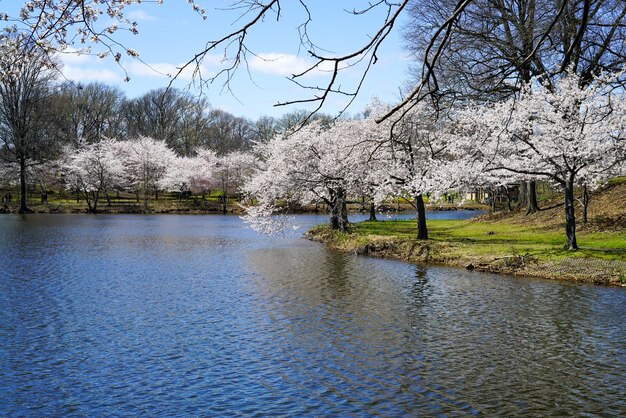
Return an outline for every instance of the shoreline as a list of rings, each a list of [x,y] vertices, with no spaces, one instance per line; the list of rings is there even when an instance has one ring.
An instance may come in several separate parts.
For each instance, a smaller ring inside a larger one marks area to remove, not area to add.
[[[94,213],[88,211],[86,207],[66,206],[62,204],[49,203],[48,205],[36,204],[29,206],[29,214],[140,214],[150,215],[173,214],[216,215],[224,215],[221,206],[212,206],[204,208],[186,207],[149,207],[147,211],[141,207],[133,205],[128,205],[102,206]],[[478,204],[474,205],[457,206],[453,205],[434,205],[427,207],[427,211],[437,212],[454,211],[486,211],[486,206]],[[326,214],[324,210],[317,209],[313,206],[308,207],[299,207],[290,209],[287,214]],[[10,207],[5,204],[0,206],[0,214],[18,214],[18,206],[12,203]],[[236,204],[229,204],[226,215],[240,215],[244,213],[241,207]],[[347,211],[350,214],[366,214],[369,212],[361,210],[355,205]],[[398,211],[389,207],[385,208],[389,212],[412,212],[410,208],[403,207]],[[377,212],[377,216],[384,216],[385,211]]]
[[[500,255],[471,253],[471,243],[467,255],[460,257],[451,257],[449,249],[458,244],[450,241],[420,240],[391,236],[367,235],[331,231],[327,226],[312,228],[304,235],[307,239],[324,244],[331,250],[365,256],[397,260],[422,265],[434,265],[451,267],[483,272],[521,277],[535,278],[601,285],[626,287],[626,262],[596,258],[567,257],[562,259],[542,260],[530,254],[520,255],[516,254]]]

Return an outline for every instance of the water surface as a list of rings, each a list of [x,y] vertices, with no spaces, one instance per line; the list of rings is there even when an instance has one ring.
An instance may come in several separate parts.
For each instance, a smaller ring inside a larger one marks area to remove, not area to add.
[[[540,416],[557,415],[626,415],[626,290],[506,277],[438,267],[424,268],[405,263],[336,253],[300,238],[267,238],[243,227],[239,218],[230,216],[40,215],[26,216],[0,216],[0,414],[4,416],[179,416],[288,415],[293,416],[348,415],[371,416],[462,415]],[[322,217],[303,215],[296,220],[304,226],[323,221]]]

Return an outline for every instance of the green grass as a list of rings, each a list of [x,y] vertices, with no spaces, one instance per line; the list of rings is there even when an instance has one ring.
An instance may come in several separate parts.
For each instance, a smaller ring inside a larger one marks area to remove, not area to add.
[[[531,255],[543,260],[556,260],[564,258],[582,257],[626,261],[626,232],[577,233],[577,238],[580,249],[576,251],[569,251],[564,249],[565,238],[563,230],[550,229],[517,225],[504,221],[483,222],[450,220],[428,220],[429,238],[434,241],[450,243],[451,257],[472,255],[481,256]],[[400,238],[414,238],[416,234],[416,221],[384,221],[382,222],[363,222],[352,225],[352,232],[362,235],[396,236]]]
[[[221,208],[220,193],[213,192],[210,197],[207,193],[203,201],[202,195],[192,195],[186,198],[180,199],[177,193],[160,193],[157,200],[153,195],[149,197],[148,202],[149,210],[157,213],[162,211],[195,210],[203,211],[210,207],[214,212],[217,208]],[[32,211],[39,212],[57,211],[64,212],[86,211],[87,205],[82,195],[76,202],[76,195],[69,192],[62,194],[50,192],[48,196],[48,205],[41,205],[40,193],[30,193],[27,198],[27,205]],[[98,207],[99,212],[115,212],[134,211],[143,208],[144,203],[142,194],[138,202],[134,193],[122,193],[118,196],[114,193],[110,195],[111,205],[109,208],[105,193],[99,196]],[[13,198],[9,206],[15,211],[19,205],[18,190],[10,190]],[[235,195],[230,195],[229,200],[229,208],[236,204]],[[4,189],[0,195],[4,194]]]
[[[619,176],[621,177],[616,177],[608,180],[608,184],[612,186],[616,185],[625,184],[626,184],[626,176]]]

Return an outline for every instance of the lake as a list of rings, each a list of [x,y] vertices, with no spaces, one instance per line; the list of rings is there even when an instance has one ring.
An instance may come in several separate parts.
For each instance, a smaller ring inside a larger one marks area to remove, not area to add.
[[[0,416],[211,416],[264,415],[315,416],[329,415],[388,416],[448,415],[527,416],[567,415],[626,416],[626,289],[507,277],[441,267],[421,267],[407,263],[337,253],[299,237],[305,228],[325,220],[322,216],[299,215],[294,218],[302,227],[289,237],[266,237],[246,228],[236,216],[132,215],[0,215]],[[469,215],[449,212],[450,217]]]

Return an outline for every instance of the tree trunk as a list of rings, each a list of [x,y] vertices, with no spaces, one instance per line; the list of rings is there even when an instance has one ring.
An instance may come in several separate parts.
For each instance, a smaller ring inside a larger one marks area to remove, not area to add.
[[[502,188],[503,194],[504,192],[507,200],[507,207],[509,212],[512,212],[511,197],[507,186],[503,185]]]
[[[582,208],[582,221],[584,225],[588,222],[588,206],[590,198],[589,192],[586,184],[583,185],[583,190],[581,202]]]
[[[426,214],[425,207],[422,194],[415,195],[415,203],[417,214],[416,218],[417,220],[417,240],[428,240],[428,234],[426,220]]]
[[[93,202],[92,195],[89,194],[94,192],[89,192],[85,190],[84,194],[85,200],[87,204],[89,213],[95,213],[95,208],[93,204]]]
[[[331,203],[331,209],[329,219],[329,225],[332,230],[339,230],[345,233],[348,229],[347,208],[345,198],[345,191],[341,188],[335,189],[330,189]]]
[[[148,193],[149,193],[147,185],[144,180],[143,200],[143,204],[144,212],[147,212],[148,210],[148,200],[149,198]]]
[[[536,213],[540,211],[537,200],[536,187],[536,182],[537,181],[533,180],[528,182],[527,193],[527,210],[526,214],[528,215],[534,213]]]
[[[370,203],[369,210],[369,221],[377,221],[376,216],[376,208],[373,198]]]
[[[565,183],[565,204],[566,226],[565,225],[567,242],[566,247],[569,250],[577,250],[578,248],[576,238],[576,225],[574,203],[574,180],[572,174],[569,179]]]
[[[227,214],[227,202],[228,198],[227,191],[225,188],[223,188],[222,193],[222,212],[223,214]]]
[[[26,173],[26,163],[25,159],[21,158],[20,161],[20,202],[18,212],[21,214],[30,212],[27,206],[26,196],[27,192]]]
[[[518,200],[518,208],[520,208],[526,206],[527,202],[527,182],[525,181],[521,181],[519,185]]]

